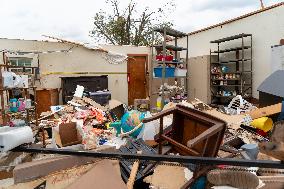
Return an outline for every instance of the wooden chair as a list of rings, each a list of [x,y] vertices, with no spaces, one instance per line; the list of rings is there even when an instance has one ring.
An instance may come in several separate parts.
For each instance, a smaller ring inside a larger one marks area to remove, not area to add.
[[[156,138],[159,145],[159,154],[162,154],[162,149],[164,141],[166,141],[171,144],[171,148],[169,152],[174,152],[186,156],[212,157],[216,157],[222,141],[226,128],[227,123],[221,120],[206,113],[190,108],[180,105],[175,106],[177,107],[158,113],[152,117],[144,119],[142,123],[146,123],[160,118],[160,124],[159,133]],[[163,127],[163,117],[173,114],[173,121],[171,126],[164,130]],[[193,180],[189,181],[188,186],[197,178],[206,172],[206,168],[202,167],[196,169],[194,175]]]
[[[158,136],[159,150],[159,154],[162,154],[162,145],[163,141],[169,142],[172,146],[172,151],[176,151],[182,155],[199,156],[204,157],[216,157],[223,138],[226,127],[226,122],[203,112],[190,108],[181,105],[177,105],[176,107],[159,113],[150,118],[143,119],[143,124],[160,118],[160,127]],[[170,128],[163,130],[163,117],[171,114],[173,114],[173,122]]]

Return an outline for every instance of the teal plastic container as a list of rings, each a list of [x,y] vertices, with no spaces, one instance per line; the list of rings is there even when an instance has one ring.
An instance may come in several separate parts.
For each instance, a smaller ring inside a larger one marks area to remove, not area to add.
[[[10,111],[13,112],[18,112],[18,100],[15,98],[11,99],[10,99],[9,103],[10,101]]]

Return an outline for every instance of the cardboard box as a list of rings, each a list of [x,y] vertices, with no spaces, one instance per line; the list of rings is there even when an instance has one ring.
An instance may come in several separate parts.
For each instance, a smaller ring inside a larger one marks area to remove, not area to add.
[[[87,189],[127,189],[126,185],[121,178],[121,176],[117,173],[115,168],[112,164],[110,160],[103,160],[99,162],[91,169],[91,170],[78,179],[72,184],[68,187],[65,189],[80,189],[78,188]]]
[[[54,129],[53,130],[53,134],[55,138],[56,144],[61,147],[69,146],[71,145],[80,144],[82,141],[82,137],[78,131],[76,125],[76,123],[72,122],[73,123],[69,123],[61,124],[59,126],[59,132],[55,132],[57,131]]]

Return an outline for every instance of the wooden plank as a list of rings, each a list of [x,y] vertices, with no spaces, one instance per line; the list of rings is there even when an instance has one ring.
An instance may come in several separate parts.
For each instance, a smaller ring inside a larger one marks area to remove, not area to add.
[[[135,161],[132,167],[132,168],[127,184],[127,189],[133,189],[134,184],[136,176],[139,166],[139,160],[138,160],[136,161]],[[137,151],[137,154],[142,154],[142,151]]]
[[[229,128],[235,129],[235,130],[239,128],[242,121],[245,116],[246,115],[228,115],[220,112],[215,109],[211,110],[209,110],[205,111],[205,112],[222,120],[226,121]]]
[[[46,189],[63,189],[70,185],[71,184],[77,179],[91,169],[94,165],[95,164],[87,164],[89,165],[85,165],[68,169],[66,170],[61,170],[52,174],[46,176],[33,181],[28,182],[24,183],[20,183],[5,187],[2,187],[2,189],[32,189],[36,187],[42,183],[42,182],[46,181]]]
[[[22,164],[16,166],[13,173],[14,173],[14,177],[15,183],[25,182],[45,176],[53,172],[54,172],[65,169],[90,163],[96,162],[99,160],[96,158],[88,157],[66,156],[61,156],[63,157],[49,158],[51,159],[40,160]],[[113,151],[115,147],[111,147],[107,148],[98,150],[96,151]]]
[[[256,119],[262,117],[276,114],[281,112],[282,104],[283,103],[279,103],[274,105],[273,105],[257,109],[254,110],[248,113],[252,118],[252,119]]]

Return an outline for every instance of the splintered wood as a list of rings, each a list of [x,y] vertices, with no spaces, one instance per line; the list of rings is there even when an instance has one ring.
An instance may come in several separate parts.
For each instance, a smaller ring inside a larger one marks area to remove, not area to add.
[[[94,107],[95,107],[104,111],[108,110],[107,109],[106,107],[102,106],[96,102],[89,98],[85,97],[84,96],[82,100],[86,103],[89,104]]]
[[[245,116],[246,115],[228,115],[220,112],[215,109],[211,110],[204,111],[207,113],[220,119],[225,121],[226,122],[227,122],[229,128],[236,130],[240,128],[239,127],[242,121]]]
[[[66,170],[61,171],[33,181],[25,183],[21,183],[14,185],[6,187],[2,187],[2,189],[29,189],[34,188],[39,185],[43,182],[45,181],[47,182],[47,186],[46,189],[61,189],[65,188],[72,183],[78,178],[84,174],[91,169],[94,165],[95,164],[90,164],[88,165],[84,165],[79,167],[73,168]]]
[[[133,187],[135,180],[136,176],[139,166],[139,161],[137,161],[139,160],[135,161],[132,167],[132,168],[127,184],[127,189],[133,189]],[[142,154],[142,151],[137,151],[137,154]]]
[[[252,119],[256,119],[262,117],[276,114],[281,112],[282,104],[283,103],[279,103],[274,105],[273,105],[257,109],[254,110],[248,113],[252,118]]]
[[[105,176],[110,173],[110,177],[111,179],[111,174],[115,174],[119,178],[120,173],[119,166],[119,162],[117,161],[103,160],[92,164],[89,164],[71,168],[53,173],[39,179],[32,181],[24,183],[21,183],[5,187],[0,188],[3,189],[30,189],[34,188],[38,186],[45,181],[46,181],[46,189],[65,189],[72,185],[77,181],[83,176],[85,175],[94,168],[98,167],[100,171],[100,172],[104,172],[102,168],[103,168],[105,164],[104,161],[108,161],[109,167],[111,166],[111,173],[106,170]],[[100,180],[104,181],[109,178],[103,178]],[[95,177],[99,175],[94,174],[96,175],[92,175],[92,177]],[[81,188],[85,188],[83,185],[84,184],[83,182]],[[98,178],[94,180],[98,180],[100,178]],[[100,187],[99,183],[97,187]],[[97,188],[94,185],[93,188]],[[123,183],[122,179],[121,182]],[[126,189],[126,185],[125,188]]]

